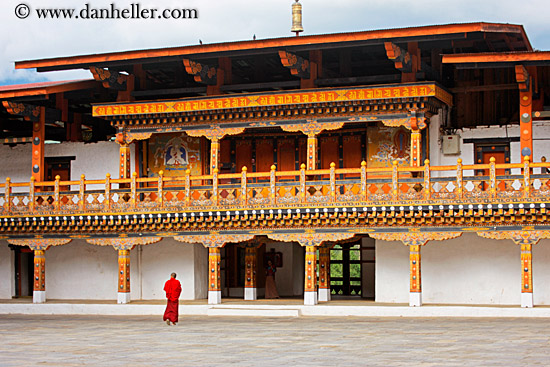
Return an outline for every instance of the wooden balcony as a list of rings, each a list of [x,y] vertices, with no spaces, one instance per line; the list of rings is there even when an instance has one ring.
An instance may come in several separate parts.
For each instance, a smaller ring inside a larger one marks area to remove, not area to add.
[[[244,167],[241,173],[175,177],[138,178],[135,173],[131,179],[111,179],[108,174],[105,179],[66,181],[11,183],[9,179],[1,186],[5,193],[0,199],[0,233],[16,236],[39,233],[87,233],[120,231],[127,232],[154,232],[235,229],[312,227],[342,228],[351,227],[439,227],[496,225],[500,226],[546,224],[546,206],[550,198],[550,174],[546,173],[550,163],[494,164],[463,165],[459,159],[456,166],[430,166],[428,160],[422,167],[398,167],[397,163],[387,168],[367,168],[365,163],[355,169],[336,169],[332,163],[330,169],[306,170],[304,164],[299,171],[277,171],[250,173]]]

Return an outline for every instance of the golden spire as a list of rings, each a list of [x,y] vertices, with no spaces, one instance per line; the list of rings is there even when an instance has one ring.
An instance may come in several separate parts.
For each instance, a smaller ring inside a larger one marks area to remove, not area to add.
[[[302,24],[302,6],[299,2],[299,0],[295,0],[295,2],[292,6],[292,25],[291,32],[295,32],[297,37],[298,35],[299,37],[299,33],[304,31]]]

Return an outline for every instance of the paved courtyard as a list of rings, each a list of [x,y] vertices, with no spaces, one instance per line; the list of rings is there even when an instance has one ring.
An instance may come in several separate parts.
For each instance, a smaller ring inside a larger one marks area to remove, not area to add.
[[[0,366],[125,366],[148,365],[157,366],[398,366],[546,366],[550,364],[550,319],[440,318],[366,318],[328,317],[272,318],[195,316],[181,318],[178,326],[168,326],[161,321],[161,317],[141,316],[124,317],[116,316],[54,316],[32,315],[0,315]]]

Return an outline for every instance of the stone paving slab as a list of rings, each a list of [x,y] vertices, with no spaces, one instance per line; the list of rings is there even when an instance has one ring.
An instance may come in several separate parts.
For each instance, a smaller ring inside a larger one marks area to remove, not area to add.
[[[550,319],[440,318],[376,318],[332,317],[268,318],[193,316],[181,318],[178,326],[168,326],[161,321],[161,316],[64,316],[0,315],[0,366],[7,366],[276,366],[520,366],[547,366],[550,361]]]

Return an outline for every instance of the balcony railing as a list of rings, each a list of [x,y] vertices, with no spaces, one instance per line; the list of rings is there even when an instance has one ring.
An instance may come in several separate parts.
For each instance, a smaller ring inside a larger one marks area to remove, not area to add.
[[[298,171],[277,171],[273,165],[271,171],[250,173],[243,167],[242,173],[192,176],[187,172],[183,177],[169,177],[139,178],[134,174],[130,179],[111,179],[108,173],[105,179],[88,180],[82,175],[80,181],[60,181],[58,176],[55,181],[39,182],[12,183],[9,178],[0,187],[4,192],[4,196],[0,196],[0,216],[22,216],[133,212],[206,211],[270,209],[296,207],[316,208],[353,205],[368,206],[410,206],[418,204],[431,205],[492,204],[541,202],[550,199],[550,163],[532,163],[527,160],[517,164],[495,164],[494,159],[488,164],[462,165],[460,158],[455,166],[431,166],[427,160],[422,167],[398,167],[397,162],[386,168],[367,168],[364,161],[358,169],[336,169],[333,163],[329,169],[306,170],[304,164]],[[496,172],[507,173],[500,176]]]

